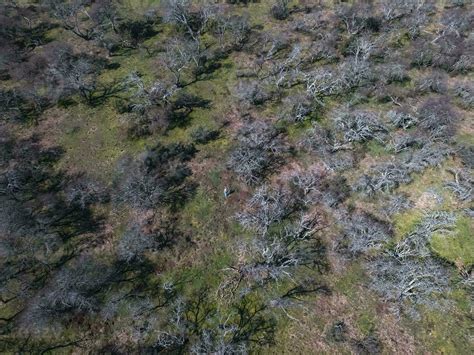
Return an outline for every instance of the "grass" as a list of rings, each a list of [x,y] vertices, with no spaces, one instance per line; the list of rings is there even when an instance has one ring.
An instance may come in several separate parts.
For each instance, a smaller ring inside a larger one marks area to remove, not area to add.
[[[418,209],[411,209],[403,213],[397,215],[394,219],[395,233],[395,237],[397,241],[401,239],[412,231],[413,231],[417,224],[422,220],[423,216],[423,212]]]
[[[418,321],[410,326],[416,336],[426,348],[422,353],[445,354],[468,354],[472,353],[472,344],[469,339],[466,331],[469,327],[469,318],[457,313],[452,310],[449,312],[435,310],[426,310],[423,314],[422,319]]]
[[[212,225],[213,217],[215,214],[216,207],[215,202],[211,199],[206,191],[199,189],[193,199],[187,203],[182,212],[188,222],[194,230],[198,231],[206,230],[206,226]]]
[[[59,142],[66,152],[63,159],[61,160],[60,167],[82,170],[96,177],[105,179],[111,176],[115,167],[117,160],[124,154],[134,154],[144,149],[146,142],[145,140],[139,140],[131,141],[126,139],[126,134],[121,128],[118,115],[115,110],[110,104],[104,105],[99,108],[92,108],[82,104],[69,107],[65,119],[63,120]]]
[[[370,155],[378,158],[386,156],[390,154],[387,150],[387,146],[373,140],[367,143],[367,148]]]
[[[460,267],[464,267],[468,268],[474,264],[474,228],[473,221],[467,217],[464,216],[459,218],[456,224],[456,228],[454,234],[450,235],[434,234],[431,240],[431,247],[436,254]]]

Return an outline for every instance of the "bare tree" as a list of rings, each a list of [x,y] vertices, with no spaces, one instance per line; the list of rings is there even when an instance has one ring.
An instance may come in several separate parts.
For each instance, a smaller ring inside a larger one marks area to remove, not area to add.
[[[324,188],[324,183],[328,181],[329,171],[325,166],[314,164],[303,170],[295,170],[290,174],[289,179],[290,186],[294,189],[297,197],[305,206],[314,204],[321,200]]]
[[[213,16],[215,8],[207,3],[195,5],[189,0],[169,0],[164,4],[165,14],[165,20],[175,24],[183,28],[195,43],[198,49],[200,49],[201,43],[200,37],[207,28],[210,20]]]
[[[430,258],[421,260],[411,259],[401,261],[395,257],[389,256],[383,256],[368,264],[368,269],[372,281],[370,286],[387,301],[392,302],[394,312],[398,314],[402,312],[409,315],[416,316],[417,314],[416,306],[423,305],[430,307],[441,308],[443,299],[438,298],[450,290],[449,281],[449,272],[446,268]]]
[[[395,214],[400,213],[408,209],[413,207],[413,202],[410,200],[408,198],[405,194],[397,194],[393,195],[390,195],[388,198],[387,203],[384,207],[384,214],[389,217],[393,216]]]
[[[192,145],[173,144],[168,146],[163,146],[159,145],[147,151],[141,159],[134,160],[126,159],[122,161],[119,167],[120,178],[118,184],[119,193],[114,197],[119,202],[128,202],[134,207],[142,209],[152,209],[160,205],[170,204],[175,206],[181,204],[187,198],[194,188],[193,184],[187,184],[187,179],[192,173],[187,163],[194,155],[196,151],[195,147]]]
[[[472,200],[473,196],[473,192],[474,180],[471,175],[469,171],[451,169],[447,170],[453,175],[454,180],[449,182],[445,183],[445,187],[450,190],[462,201],[468,201]]]
[[[391,21],[409,15],[414,12],[421,10],[425,4],[424,0],[411,1],[407,0],[393,0],[395,1],[384,0],[381,4],[381,9],[385,19],[388,21]]]
[[[344,228],[344,236],[348,244],[348,250],[353,255],[365,254],[375,250],[381,250],[390,240],[393,234],[391,227],[386,223],[382,222],[363,212],[356,212],[349,216],[342,214],[339,218]]]
[[[289,0],[276,0],[274,4],[272,6],[270,10],[271,15],[276,19],[279,20],[284,20],[288,17],[290,13],[288,8]]]
[[[200,49],[196,43],[197,42],[175,39],[166,45],[166,50],[163,57],[163,61],[165,65],[172,74],[174,78],[174,83],[178,88],[185,85],[182,81],[183,72],[188,71],[194,73],[201,65]]]
[[[474,108],[474,88],[473,86],[468,84],[469,83],[461,83],[460,85],[456,85],[454,92],[461,102],[462,107],[467,108],[465,109],[470,109]]]
[[[98,30],[97,25],[93,22],[91,17],[86,8],[87,1],[81,0],[66,1],[58,0],[48,0],[47,3],[52,15],[59,20],[60,20],[64,28],[70,31],[76,35],[86,40],[92,40],[97,36]]]
[[[306,95],[300,94],[298,95],[290,96],[283,99],[283,109],[282,118],[287,121],[292,122],[300,122],[306,120],[313,111],[318,106]]]
[[[124,234],[118,243],[117,252],[119,260],[122,260],[128,263],[136,261],[140,261],[143,257],[145,252],[155,247],[157,243],[156,242],[153,237],[142,232],[140,226],[136,225],[132,225]]]
[[[162,81],[156,81],[151,85],[147,86],[143,81],[140,75],[136,72],[133,72],[126,78],[125,85],[128,91],[131,92],[131,107],[133,111],[143,114],[147,109],[155,105],[166,105],[170,104],[170,99],[178,89],[176,85],[167,83]]]
[[[374,139],[379,142],[383,142],[386,136],[387,130],[381,122],[376,113],[368,111],[361,111],[359,110],[350,112],[346,110],[343,110],[336,113],[333,119],[338,130],[343,136],[342,140],[346,143],[357,142],[363,142]]]
[[[240,130],[237,137],[238,147],[232,152],[228,163],[228,167],[237,173],[240,178],[248,184],[254,184],[262,180],[273,166],[278,163],[279,155],[283,150],[283,145],[280,137],[280,132],[263,121],[257,121],[248,125]]]
[[[343,4],[337,8],[336,13],[339,18],[342,22],[344,24],[345,28],[350,35],[356,35],[363,30],[366,24],[364,19],[362,16],[362,10],[363,10],[362,6],[351,6]]]
[[[406,157],[404,164],[409,172],[418,172],[422,171],[428,167],[432,166],[436,166],[445,160],[448,155],[452,154],[452,149],[448,145],[441,143],[428,143],[423,145],[421,149],[413,151],[410,156]]]
[[[410,258],[414,257],[419,258],[428,258],[431,254],[429,243],[430,239],[434,233],[447,233],[454,227],[456,220],[455,214],[448,212],[438,211],[434,212],[428,213],[416,227],[413,232],[410,233],[395,245],[393,253],[400,259]]]
[[[397,188],[402,184],[409,184],[412,180],[407,169],[400,165],[393,163],[383,163],[372,168],[369,175],[364,175],[360,178],[355,187],[356,190],[361,191],[370,196],[380,192],[390,192]]]
[[[408,150],[420,148],[424,146],[427,142],[425,137],[421,136],[421,135],[404,132],[394,135],[390,144],[390,149],[396,153],[400,153]]]
[[[458,119],[458,115],[453,109],[448,99],[444,98],[438,99],[429,99],[423,104],[419,110],[420,126],[436,137],[448,137],[453,134]]]
[[[242,252],[244,256],[244,262],[232,268],[233,271],[238,273],[241,279],[262,285],[272,281],[279,281],[285,279],[294,279],[297,268],[302,266],[315,267],[323,263],[321,259],[321,247],[315,239],[315,233],[323,227],[319,219],[301,215],[296,221],[285,225],[284,227],[269,231],[263,234],[259,232],[254,239],[241,246]],[[275,227],[283,220],[273,222]]]
[[[268,186],[264,185],[257,189],[252,197],[249,201],[246,208],[243,212],[237,214],[237,219],[244,228],[257,231],[260,235],[265,235],[272,224],[277,223],[286,218],[295,211],[295,200],[288,192],[282,188],[277,189],[273,189]]]
[[[418,123],[418,119],[413,115],[408,112],[400,110],[390,110],[387,114],[387,116],[390,121],[395,127],[404,129],[405,130],[411,127],[416,125]]]
[[[329,68],[320,68],[310,73],[306,74],[306,89],[309,95],[317,97],[327,96],[332,95],[339,94],[343,88],[344,84],[343,80],[332,70]]]
[[[391,64],[387,65],[383,64],[377,69],[380,73],[385,82],[385,83],[389,84],[395,82],[402,82],[408,79],[409,79],[405,66],[402,64],[396,63],[398,64]]]
[[[416,91],[422,93],[427,93],[432,92],[441,94],[446,92],[446,85],[445,80],[446,80],[445,76],[440,73],[436,72],[419,80],[416,84]]]
[[[214,31],[219,41],[220,46],[224,49],[228,46],[231,48],[239,49],[243,46],[247,39],[249,35],[250,31],[250,26],[248,18],[245,16],[228,15],[224,14],[218,14],[216,17],[216,25]]]

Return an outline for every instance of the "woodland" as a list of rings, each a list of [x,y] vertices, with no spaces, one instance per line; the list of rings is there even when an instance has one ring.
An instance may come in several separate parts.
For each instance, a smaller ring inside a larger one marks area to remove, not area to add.
[[[0,354],[474,354],[474,175],[474,6],[470,0],[390,0],[368,1],[266,0],[1,0],[0,5]]]

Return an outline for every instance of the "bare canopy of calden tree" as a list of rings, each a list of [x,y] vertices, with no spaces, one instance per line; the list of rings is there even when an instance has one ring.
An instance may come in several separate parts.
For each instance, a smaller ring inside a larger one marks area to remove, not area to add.
[[[280,132],[270,124],[263,121],[257,120],[241,129],[238,133],[237,140],[238,144],[237,148],[233,151],[228,162],[228,166],[247,184],[254,184],[263,180],[273,167],[278,165],[281,155],[284,151],[284,147],[283,142],[280,137]]]

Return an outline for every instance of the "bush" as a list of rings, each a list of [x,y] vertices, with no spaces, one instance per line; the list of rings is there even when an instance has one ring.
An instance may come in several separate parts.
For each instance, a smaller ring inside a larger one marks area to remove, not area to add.
[[[191,136],[194,141],[198,144],[205,144],[209,142],[218,138],[219,136],[219,131],[217,130],[211,130],[204,127],[199,127],[191,133]]]
[[[416,117],[409,113],[401,111],[391,110],[390,110],[387,115],[392,124],[396,127],[399,128],[407,129],[417,124],[418,123],[418,119]]]
[[[440,138],[450,137],[454,132],[458,117],[456,113],[451,106],[449,99],[442,97],[444,98],[433,99],[429,99],[423,104],[419,110],[420,127],[426,130],[434,137],[442,137]]]
[[[276,1],[272,6],[270,12],[273,17],[278,20],[284,20],[288,17],[290,13],[288,7],[289,0],[276,0]]]

